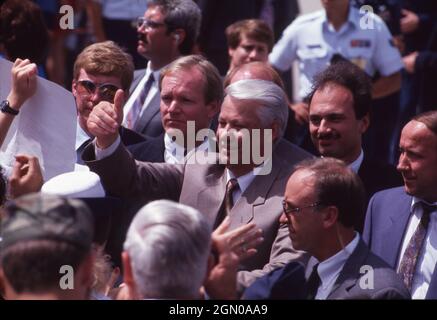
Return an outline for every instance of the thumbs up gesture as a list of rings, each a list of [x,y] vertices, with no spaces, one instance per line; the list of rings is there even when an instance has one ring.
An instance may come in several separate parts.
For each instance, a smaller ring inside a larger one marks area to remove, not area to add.
[[[110,102],[104,101],[99,102],[93,109],[90,114],[87,121],[87,127],[89,132],[96,137],[97,146],[102,149],[105,149],[115,142],[118,136],[118,130],[123,119],[123,114],[124,92],[120,88],[116,93],[114,98],[114,102],[112,105]]]

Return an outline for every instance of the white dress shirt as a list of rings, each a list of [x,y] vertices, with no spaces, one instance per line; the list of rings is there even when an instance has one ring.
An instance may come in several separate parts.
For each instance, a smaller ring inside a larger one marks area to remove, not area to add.
[[[244,192],[249,186],[252,182],[256,176],[253,169],[246,174],[237,178],[235,176],[230,170],[226,169],[226,182],[227,182],[232,178],[236,178],[238,182],[238,188],[233,189],[232,197],[234,205],[236,204],[238,200]]]
[[[358,174],[358,172],[360,168],[363,161],[363,156],[364,158],[363,152],[362,148],[359,157],[354,161],[347,166],[353,171]]]
[[[318,266],[317,271],[321,280],[321,284],[318,289],[315,299],[320,300],[325,299],[329,296],[336,281],[347,260],[356,248],[359,242],[360,237],[358,233],[355,233],[354,239],[343,249],[333,256],[322,262]],[[312,256],[311,259],[318,260],[313,257]]]
[[[437,261],[437,212],[435,209],[431,214],[426,237],[421,252],[418,257],[416,268],[413,278],[411,293],[413,299],[425,299]],[[418,226],[423,213],[422,207],[419,202],[424,201],[413,196],[411,207],[412,214],[409,221],[403,241],[401,251],[397,265],[398,269],[401,261],[409,242]]]
[[[79,149],[79,147],[81,147],[84,142],[92,138],[92,137],[87,134],[82,128],[79,123],[79,121],[77,121],[76,138],[75,146],[75,150]]]
[[[199,146],[191,150],[185,156],[185,148],[180,145],[171,139],[170,135],[164,134],[164,143],[165,147],[164,154],[164,162],[171,164],[181,164],[185,163],[186,159],[194,152],[199,151],[209,151],[209,141],[206,136],[205,139]]]

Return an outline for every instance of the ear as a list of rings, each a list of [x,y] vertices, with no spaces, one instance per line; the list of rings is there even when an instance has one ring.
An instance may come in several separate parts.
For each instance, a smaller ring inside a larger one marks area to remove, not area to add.
[[[367,114],[361,119],[360,120],[360,131],[362,134],[366,132],[370,124],[370,116],[371,115]]]
[[[220,109],[220,105],[218,102],[214,101],[212,102],[210,102],[207,106],[206,104],[207,111],[207,115],[210,120],[216,115],[219,113]]]
[[[77,88],[76,90],[77,85],[77,81],[74,79],[72,82],[72,93],[75,98],[76,98],[77,94]]]
[[[271,128],[272,130],[272,140],[273,142],[277,141],[280,137],[280,124],[276,121],[274,121]]]
[[[322,214],[322,223],[324,228],[327,229],[331,228],[338,223],[338,208],[334,206],[329,206],[325,208],[324,207]]]
[[[89,254],[86,257],[82,263],[80,264],[76,274],[74,275],[78,277],[79,284],[80,282],[84,287],[88,289],[91,288],[94,282],[94,269],[95,257],[95,253],[94,249],[91,249]]]
[[[234,56],[235,49],[231,49],[233,48],[228,47],[228,54],[231,60],[232,60],[233,54]]]
[[[186,33],[184,29],[177,29],[173,31],[173,35],[172,36],[178,46],[185,41]]]
[[[132,297],[137,297],[137,291],[135,282],[132,269],[130,258],[128,252],[124,251],[122,253],[123,277],[123,281],[126,285],[127,286],[129,291],[129,295]]]
[[[6,300],[15,300],[17,296],[17,295],[4,274],[3,270],[4,269],[0,268],[0,296],[4,298]]]

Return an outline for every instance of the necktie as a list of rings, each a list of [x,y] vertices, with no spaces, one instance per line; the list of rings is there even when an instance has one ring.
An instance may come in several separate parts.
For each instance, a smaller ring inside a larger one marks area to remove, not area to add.
[[[318,289],[321,283],[321,280],[318,273],[317,269],[319,264],[316,264],[313,268],[313,269],[309,278],[308,277],[307,286],[307,299],[310,300],[314,300],[317,294]]]
[[[225,196],[223,204],[221,207],[221,209],[218,214],[214,225],[214,230],[223,221],[225,217],[229,215],[232,208],[234,204],[233,197],[233,191],[235,191],[238,186],[238,181],[236,178],[232,178],[227,182],[226,187]]]
[[[147,96],[149,92],[154,81],[153,73],[151,73],[144,86],[143,89],[133,103],[133,104],[127,115],[127,126],[129,129],[133,129],[135,125],[135,124],[138,119]]]
[[[238,186],[238,182],[236,178],[231,178],[228,182],[226,186],[225,203],[225,211],[226,215],[229,215],[232,208],[234,204],[233,197],[233,192]]]
[[[407,288],[411,291],[413,280],[414,275],[418,258],[423,246],[427,231],[428,226],[430,219],[430,213],[437,207],[426,204],[422,202],[423,214],[418,226],[415,231],[408,244],[403,256],[399,267],[398,272],[402,278]]]

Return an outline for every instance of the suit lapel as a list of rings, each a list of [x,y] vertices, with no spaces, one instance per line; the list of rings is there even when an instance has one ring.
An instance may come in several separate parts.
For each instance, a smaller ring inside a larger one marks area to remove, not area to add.
[[[231,224],[230,229],[250,222],[253,218],[257,207],[262,205],[266,202],[267,195],[280,171],[281,166],[273,155],[273,161],[272,170],[269,174],[256,176],[245,191],[240,197],[233,207],[230,214],[232,215]]]
[[[215,219],[220,209],[225,196],[226,182],[225,167],[221,165],[213,165],[211,173],[208,174],[205,179],[205,184],[199,191],[197,197],[197,204],[195,207],[201,212],[207,215],[208,219],[214,223]],[[206,198],[209,201],[205,201]]]
[[[386,223],[381,233],[383,235],[388,235],[380,240],[384,241],[384,245],[381,250],[381,254],[385,259],[387,263],[395,269],[401,246],[410,215],[410,210],[412,198],[409,196],[402,190],[397,198],[398,200],[390,204],[391,208],[389,212],[389,219],[387,225]]]
[[[432,275],[430,284],[426,295],[426,299],[437,299],[437,268],[435,267]]]
[[[360,272],[359,268],[363,265],[368,255],[369,250],[361,238],[360,238],[357,246],[350,256],[347,260],[340,273],[327,299],[345,298],[349,295],[348,291],[355,285],[359,278]]]
[[[136,123],[134,127],[134,131],[139,132],[143,132],[144,130],[152,119],[160,110],[160,96],[159,92],[155,92],[154,96],[151,98],[146,108],[140,118]]]

